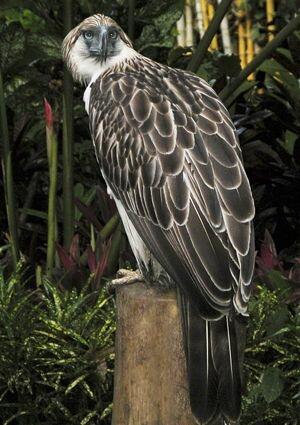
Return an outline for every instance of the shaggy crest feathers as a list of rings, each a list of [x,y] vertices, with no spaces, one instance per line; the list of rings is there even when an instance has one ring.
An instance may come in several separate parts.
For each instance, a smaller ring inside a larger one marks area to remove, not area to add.
[[[115,21],[111,18],[101,14],[96,14],[87,18],[68,33],[64,39],[62,45],[62,55],[63,59],[75,80],[82,82],[89,82],[93,75],[99,71],[99,66],[96,62],[95,58],[89,57],[86,52],[83,40],[80,37],[83,31],[92,27],[101,26],[99,25],[113,26],[119,29],[120,38],[124,42],[125,48],[123,53],[124,57],[129,58],[132,56],[134,51],[132,47],[132,43],[127,35]],[[117,61],[115,60],[107,64],[105,68],[106,69],[110,66],[114,65]]]

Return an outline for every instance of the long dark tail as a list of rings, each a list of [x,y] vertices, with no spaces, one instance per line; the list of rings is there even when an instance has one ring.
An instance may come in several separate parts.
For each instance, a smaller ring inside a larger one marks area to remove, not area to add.
[[[198,422],[202,425],[220,425],[237,423],[240,414],[241,392],[241,360],[238,348],[235,319],[224,317],[216,321],[209,321],[201,318],[196,308],[186,301],[181,299],[182,304],[184,336],[186,344],[186,351],[190,398],[191,409]]]

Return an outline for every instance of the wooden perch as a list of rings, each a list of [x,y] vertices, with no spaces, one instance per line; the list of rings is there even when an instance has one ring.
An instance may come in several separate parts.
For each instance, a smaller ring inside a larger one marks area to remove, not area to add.
[[[157,289],[147,287],[145,284],[139,283],[118,288],[116,296],[117,306],[116,360],[115,369],[114,396],[112,425],[197,425],[190,410],[187,386],[186,368],[179,311],[175,291],[162,292]]]

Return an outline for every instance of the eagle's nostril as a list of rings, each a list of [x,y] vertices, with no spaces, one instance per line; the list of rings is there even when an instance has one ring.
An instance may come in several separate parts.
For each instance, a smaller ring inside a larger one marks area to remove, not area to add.
[[[97,48],[90,48],[89,51],[90,49],[90,53],[97,55],[100,55],[101,53],[101,49]]]

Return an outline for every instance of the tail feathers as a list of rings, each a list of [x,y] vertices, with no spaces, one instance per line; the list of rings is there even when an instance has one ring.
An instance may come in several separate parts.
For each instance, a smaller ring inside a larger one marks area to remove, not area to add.
[[[232,424],[237,422],[240,414],[241,390],[240,367],[239,362],[237,341],[234,323],[227,316],[215,321],[208,321],[200,317],[198,311],[189,303],[184,313],[188,316],[185,322],[185,331],[190,400],[191,408],[194,415],[201,425],[215,425]]]
[[[213,365],[212,353],[210,347],[210,341],[211,337],[210,332],[209,323],[198,316],[189,312],[187,350],[188,356],[187,360],[188,368],[188,374],[190,397],[190,402],[192,411],[195,417],[200,419],[202,423],[208,423],[215,415],[217,408],[217,399],[218,383],[216,371]]]
[[[228,421],[233,422],[237,421],[240,415],[241,393],[241,386],[240,367],[238,355],[238,346],[237,342],[234,322],[227,316],[217,321],[210,322],[211,334],[211,346],[213,362],[218,378],[218,397],[219,411]]]

